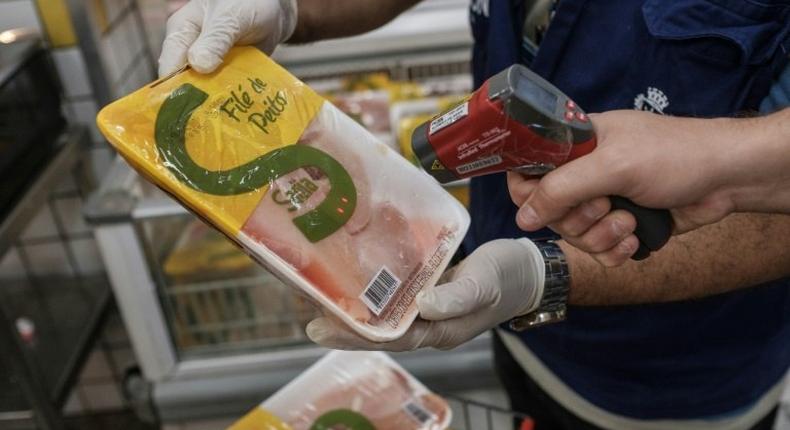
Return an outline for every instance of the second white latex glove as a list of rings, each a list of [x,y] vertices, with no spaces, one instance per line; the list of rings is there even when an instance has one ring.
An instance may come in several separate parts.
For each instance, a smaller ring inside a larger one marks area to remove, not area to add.
[[[405,351],[426,347],[442,349],[451,349],[510,319],[530,312],[536,309],[542,297],[545,275],[544,261],[536,245],[527,239],[501,239],[484,244],[445,276],[447,283],[423,291],[415,297],[421,315],[404,336],[392,342],[380,343],[372,342],[361,337],[341,323],[324,316],[308,323],[306,331],[309,338],[320,345],[335,349]]]
[[[187,64],[200,73],[209,73],[216,69],[232,46],[237,45],[254,45],[270,55],[278,44],[290,38],[296,26],[296,0],[192,0],[168,18],[165,37],[159,62],[159,76],[167,76]]]

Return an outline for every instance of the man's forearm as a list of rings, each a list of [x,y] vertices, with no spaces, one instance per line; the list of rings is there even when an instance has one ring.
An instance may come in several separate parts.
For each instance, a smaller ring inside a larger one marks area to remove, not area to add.
[[[421,1],[422,0],[380,0],[376,1],[364,0],[338,0],[329,2],[325,0],[297,0],[297,25],[294,33],[287,43],[305,43],[319,40],[357,35],[377,28],[385,24],[407,9]]]
[[[726,163],[720,171],[721,189],[733,202],[737,211],[744,212],[767,212],[790,213],[790,107],[772,115],[748,120],[735,120],[737,125],[733,138],[735,144],[730,147],[721,149]]]
[[[571,275],[570,303],[577,305],[614,305],[677,301],[702,297],[748,287],[790,275],[790,215],[735,214],[716,224],[704,227],[673,239],[665,248],[644,261],[631,261],[617,268],[605,268],[587,254],[563,242],[560,244],[567,254]]]
[[[790,108],[770,115],[752,118],[726,118],[704,119],[674,117],[627,110],[605,112],[592,117],[598,138],[598,148],[590,154],[563,165],[538,180],[513,173],[508,174],[509,192],[520,209],[516,221],[523,230],[535,231],[548,225],[571,244],[591,253],[605,266],[621,265],[637,248],[637,237],[624,234],[634,229],[635,219],[622,211],[607,212],[610,208],[608,195],[623,196],[644,207],[671,209],[676,233],[683,233],[719,221],[730,213],[790,213]]]

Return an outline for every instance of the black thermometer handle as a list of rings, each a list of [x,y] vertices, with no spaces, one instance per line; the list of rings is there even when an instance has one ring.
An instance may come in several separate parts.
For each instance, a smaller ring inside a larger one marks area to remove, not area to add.
[[[631,258],[634,260],[642,260],[647,258],[651,252],[657,251],[663,247],[672,235],[673,226],[670,211],[663,209],[649,209],[636,204],[630,200],[622,197],[614,196],[610,196],[612,210],[620,209],[629,212],[635,217],[637,224],[634,234],[639,240],[639,247],[637,251]]]

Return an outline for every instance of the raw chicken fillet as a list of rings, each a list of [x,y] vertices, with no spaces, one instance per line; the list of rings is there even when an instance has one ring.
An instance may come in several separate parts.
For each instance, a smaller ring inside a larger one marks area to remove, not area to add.
[[[340,386],[330,392],[294,411],[283,419],[295,430],[311,430],[317,419],[331,411],[350,410],[366,418],[374,425],[376,430],[443,430],[440,424],[445,421],[449,406],[441,397],[429,392],[414,397],[413,388],[406,376],[396,369],[386,367],[362,377],[338,381]]]
[[[242,232],[271,250],[306,278],[319,290],[355,320],[365,323],[378,318],[360,298],[367,286],[383,267],[403,283],[436,249],[438,236],[444,227],[456,230],[459,226],[443,226],[442,221],[419,213],[408,216],[385,196],[374,196],[370,191],[375,188],[377,178],[369,174],[364,161],[347,147],[347,139],[355,137],[357,125],[344,117],[338,119],[336,109],[328,104],[303,134],[299,145],[308,145],[325,152],[340,162],[353,178],[357,193],[357,203],[353,215],[342,229],[315,243],[310,243],[300,231],[292,227],[291,219],[312,210],[324,200],[330,183],[319,169],[302,168],[278,179],[272,184],[267,194],[242,228]],[[279,207],[276,196],[285,193],[290,184],[307,177],[319,187],[316,191],[293,211],[289,212]],[[365,135],[373,153],[388,154],[382,144]],[[344,120],[350,123],[342,128],[326,122]]]
[[[294,380],[261,404],[260,408],[273,414],[294,430],[337,430],[445,430],[451,420],[451,410],[445,400],[430,391],[389,356],[383,352],[343,351],[332,351]]]

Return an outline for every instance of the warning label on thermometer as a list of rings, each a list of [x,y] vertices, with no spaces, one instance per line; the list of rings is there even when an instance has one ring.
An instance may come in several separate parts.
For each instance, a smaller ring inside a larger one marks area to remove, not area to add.
[[[429,128],[429,135],[431,135],[467,116],[469,112],[469,107],[468,102],[466,102],[452,109],[435,120],[431,121]]]

